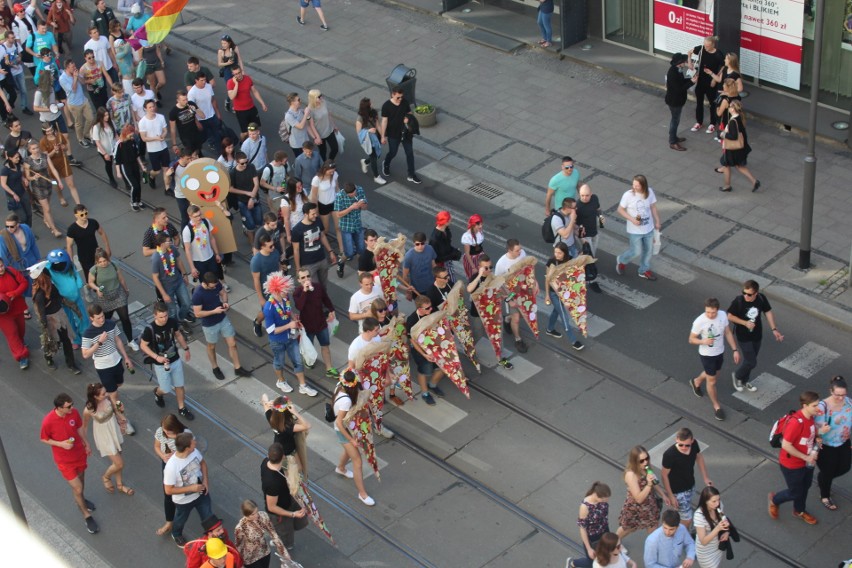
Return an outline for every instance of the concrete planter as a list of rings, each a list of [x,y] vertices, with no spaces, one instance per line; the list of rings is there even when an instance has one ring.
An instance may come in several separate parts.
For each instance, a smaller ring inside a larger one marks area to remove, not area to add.
[[[434,126],[437,122],[437,110],[434,106],[431,111],[432,112],[423,113],[415,111],[415,115],[421,127],[429,127]]]

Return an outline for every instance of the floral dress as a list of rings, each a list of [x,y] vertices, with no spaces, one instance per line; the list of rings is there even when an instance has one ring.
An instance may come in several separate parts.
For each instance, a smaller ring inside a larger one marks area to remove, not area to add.
[[[637,503],[630,492],[628,491],[619,519],[619,525],[625,529],[647,529],[656,528],[659,524],[660,510],[654,498],[653,490],[642,503]],[[648,483],[647,479],[643,476],[638,479],[640,492],[644,490]]]
[[[266,512],[259,511],[248,517],[242,517],[235,528],[235,545],[245,565],[250,565],[271,554],[266,538],[267,534],[272,537],[272,542],[279,550],[284,548],[283,543],[278,536]]]

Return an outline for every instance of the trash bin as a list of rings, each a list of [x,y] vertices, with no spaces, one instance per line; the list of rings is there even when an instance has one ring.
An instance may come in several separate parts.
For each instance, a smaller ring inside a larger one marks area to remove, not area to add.
[[[386,79],[386,81],[389,91],[398,86],[402,88],[405,99],[416,107],[415,93],[416,81],[416,70],[408,67],[402,64],[399,64],[393,68],[390,74]]]

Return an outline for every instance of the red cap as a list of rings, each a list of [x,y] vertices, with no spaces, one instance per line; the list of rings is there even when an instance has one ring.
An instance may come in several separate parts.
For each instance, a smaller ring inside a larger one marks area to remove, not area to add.
[[[17,13],[21,13],[25,11],[25,9],[23,5],[19,3],[15,3],[13,6],[13,10]]]
[[[445,225],[449,223],[451,219],[451,214],[447,211],[439,211],[436,216],[436,225]]]

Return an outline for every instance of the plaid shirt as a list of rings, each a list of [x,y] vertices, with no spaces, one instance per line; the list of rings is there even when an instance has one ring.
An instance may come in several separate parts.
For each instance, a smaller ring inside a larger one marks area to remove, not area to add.
[[[363,188],[360,186],[356,186],[356,191],[354,197],[350,197],[345,190],[341,190],[336,195],[334,205],[334,211],[344,211],[359,200],[367,201]],[[341,232],[354,233],[362,230],[361,214],[361,210],[357,209],[339,218],[340,228]]]

